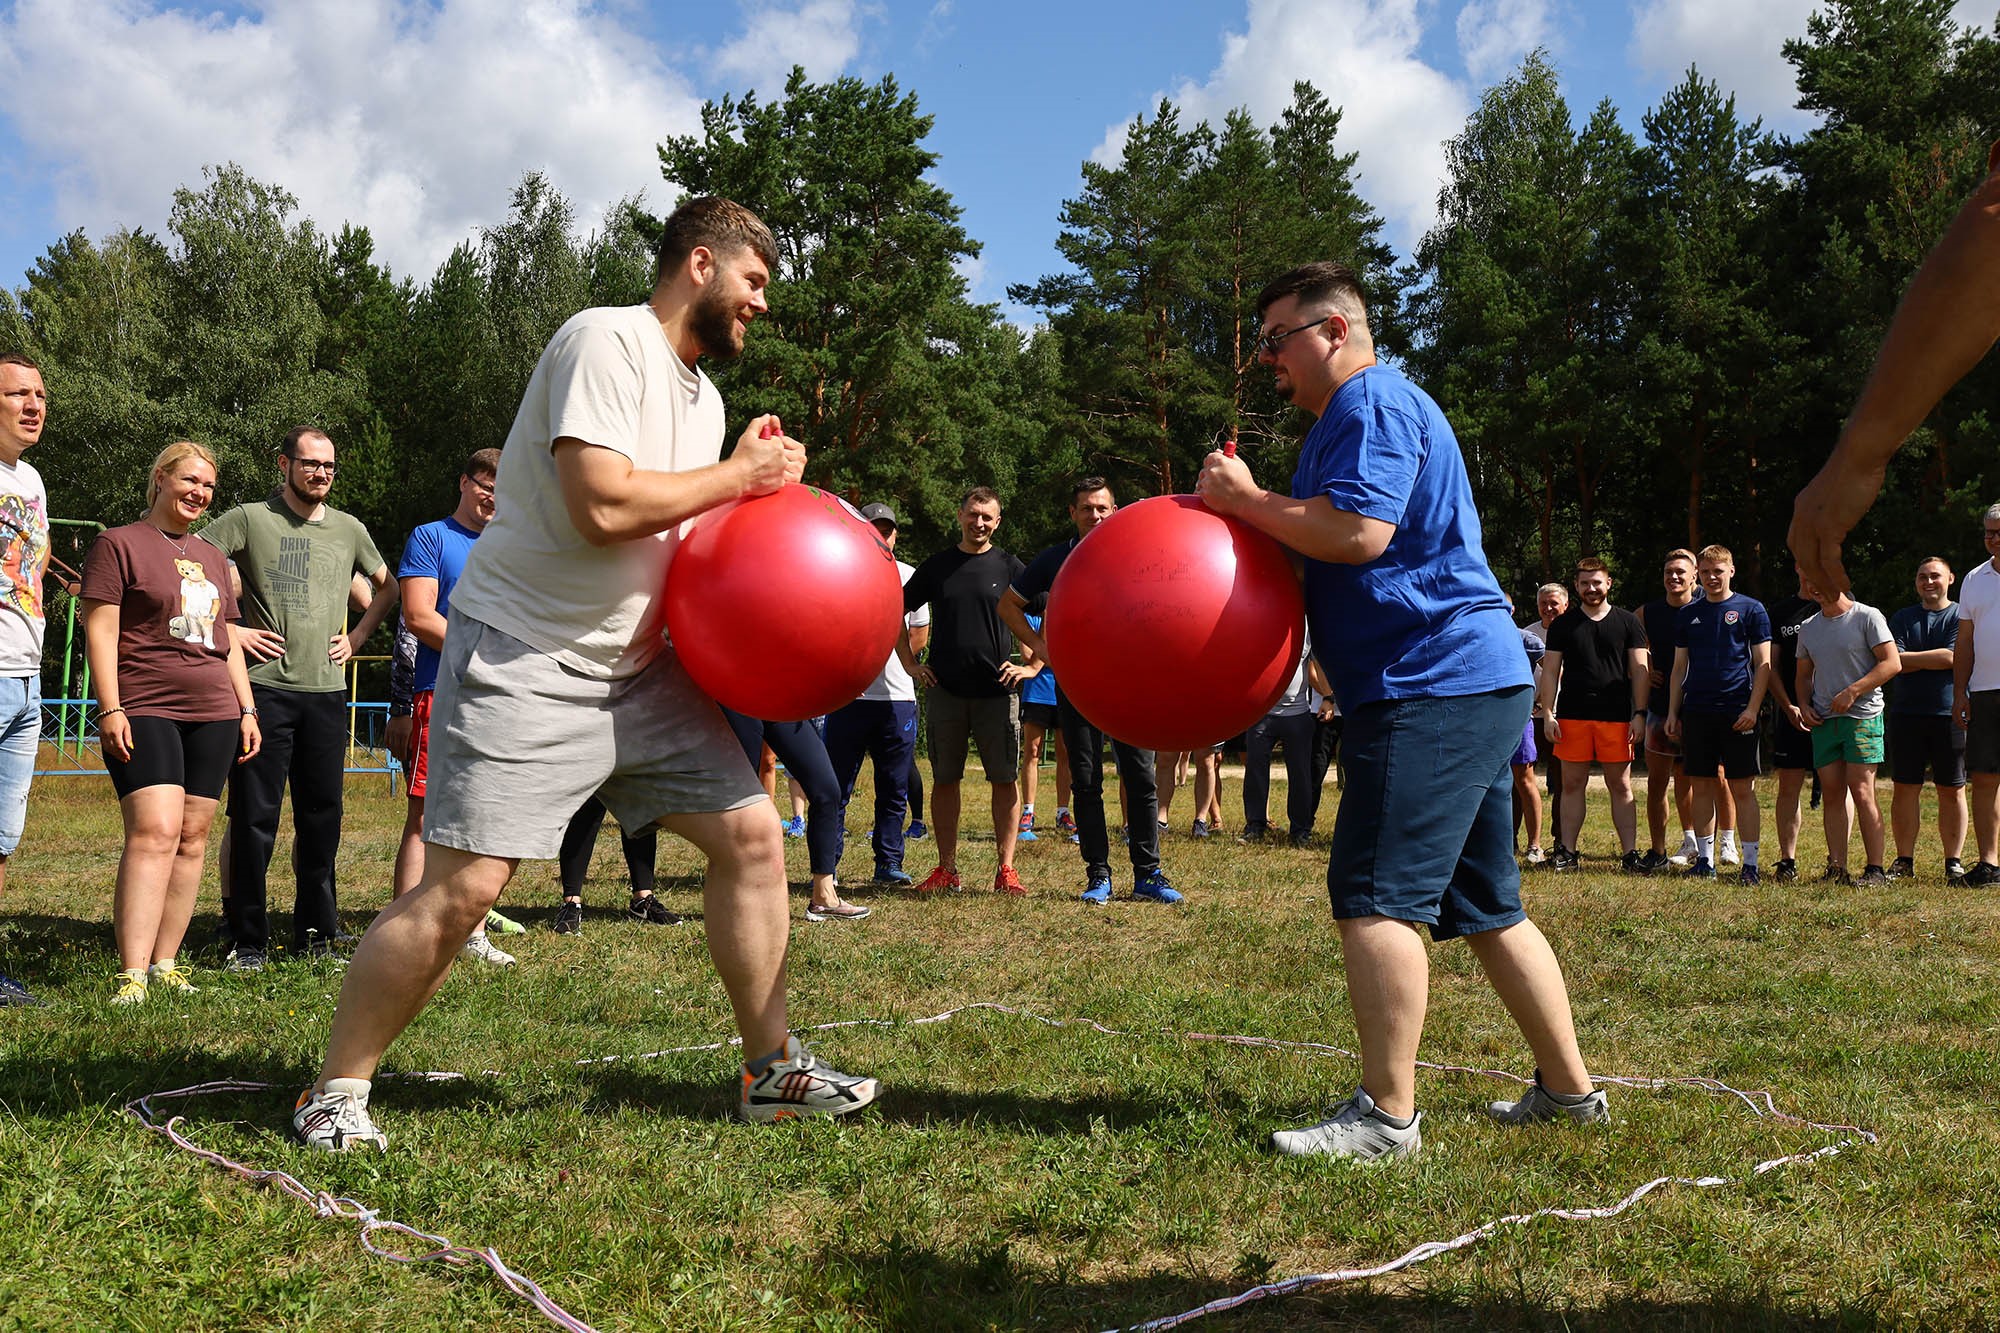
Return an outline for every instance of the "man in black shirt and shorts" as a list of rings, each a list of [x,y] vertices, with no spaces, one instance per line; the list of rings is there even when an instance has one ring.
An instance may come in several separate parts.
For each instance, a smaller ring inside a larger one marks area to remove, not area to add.
[[[1901,660],[1901,672],[1889,686],[1886,741],[1894,791],[1891,820],[1897,856],[1887,872],[1892,879],[1913,876],[1915,847],[1921,823],[1921,794],[1927,771],[1936,788],[1939,832],[1947,881],[1960,884],[1967,874],[1961,860],[1968,820],[1966,797],[1966,733],[1952,724],[1952,670],[1960,607],[1949,598],[1955,575],[1943,557],[1931,556],[1920,562],[1914,578],[1919,601],[1898,611],[1888,620]]]
[[[1026,892],[1013,864],[1020,818],[1019,682],[1039,671],[1039,664],[1024,666],[1010,661],[1012,641],[997,612],[1002,595],[1026,568],[1019,559],[992,544],[1002,514],[998,494],[983,485],[968,492],[958,508],[961,542],[924,560],[904,586],[906,612],[930,604],[932,616],[929,664],[917,664],[904,631],[896,649],[911,677],[928,688],[927,711],[932,769],[931,820],[939,851],[939,865],[917,888],[924,893],[961,888],[956,860],[960,817],[960,786],[970,746],[976,743],[991,791],[998,864],[994,890],[1018,897]]]
[[[1587,556],[1575,565],[1576,602],[1550,623],[1537,689],[1547,733],[1562,764],[1563,789],[1552,869],[1562,872],[1579,868],[1577,845],[1584,818],[1587,786],[1592,760],[1600,763],[1609,795],[1614,828],[1621,844],[1623,870],[1640,874],[1643,862],[1636,848],[1636,807],[1630,777],[1634,745],[1643,739],[1649,689],[1646,634],[1636,615],[1610,604],[1611,577],[1603,560]]]

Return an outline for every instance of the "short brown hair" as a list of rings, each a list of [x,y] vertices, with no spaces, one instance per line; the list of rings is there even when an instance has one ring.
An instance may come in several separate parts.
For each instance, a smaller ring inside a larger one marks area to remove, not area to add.
[[[1582,557],[1577,561],[1574,568],[1573,577],[1579,578],[1587,573],[1602,573],[1610,580],[1611,572],[1605,561],[1595,556]]]
[[[683,202],[664,222],[656,254],[654,281],[656,286],[669,272],[679,267],[696,248],[706,248],[720,258],[728,258],[740,249],[749,248],[774,270],[778,263],[777,245],[769,227],[750,209],[720,196],[705,196]]]
[[[468,456],[461,470],[461,476],[467,479],[476,479],[481,476],[496,476],[500,458],[500,451],[495,448],[484,448],[475,451]]]
[[[9,351],[0,354],[0,364],[9,364],[18,365],[39,373],[41,369],[37,363],[23,353]]]
[[[961,500],[959,507],[961,512],[973,504],[989,501],[993,502],[996,506],[1000,504],[1000,497],[996,491],[989,486],[979,485],[967,491]]]
[[[1917,567],[1918,571],[1925,565],[1931,563],[1937,563],[1944,566],[1947,572],[1954,572],[1953,568],[1947,559],[1939,555],[1929,555],[1919,561]]]
[[[1351,327],[1368,333],[1366,297],[1357,273],[1347,265],[1332,261],[1321,261],[1300,266],[1273,280],[1264,287],[1257,298],[1257,311],[1260,318],[1271,305],[1289,296],[1296,296],[1302,305],[1327,306],[1343,315]]]
[[[331,437],[324,429],[308,426],[297,426],[287,433],[282,441],[280,451],[285,457],[297,460],[297,446],[304,438],[311,437],[325,438],[329,444],[334,444]]]
[[[1712,544],[1702,548],[1699,554],[1699,561],[1706,561],[1719,564],[1727,564],[1734,568],[1733,554],[1730,549],[1719,544]]]
[[[1072,506],[1085,495],[1100,491],[1112,492],[1115,503],[1115,492],[1107,479],[1099,474],[1078,479],[1072,486]]]
[[[1691,565],[1699,564],[1694,553],[1684,548],[1676,548],[1666,553],[1662,563],[1663,567],[1678,560],[1684,560]]]

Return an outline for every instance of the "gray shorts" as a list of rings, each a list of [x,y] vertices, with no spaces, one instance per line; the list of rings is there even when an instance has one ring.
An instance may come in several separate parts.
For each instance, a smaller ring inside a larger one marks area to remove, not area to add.
[[[571,818],[588,797],[597,794],[625,830],[640,830],[668,814],[716,812],[744,807],[767,797],[718,706],[694,685],[670,650],[635,676],[609,681],[582,676],[553,658],[477,620],[455,618],[443,650],[432,714],[423,833],[426,841],[489,857],[554,859]]]
[[[1017,781],[1020,767],[1019,697],[1017,693],[971,698],[957,696],[939,686],[929,690],[927,720],[934,783],[956,783],[963,779],[969,744],[976,743],[987,780],[992,784]]]

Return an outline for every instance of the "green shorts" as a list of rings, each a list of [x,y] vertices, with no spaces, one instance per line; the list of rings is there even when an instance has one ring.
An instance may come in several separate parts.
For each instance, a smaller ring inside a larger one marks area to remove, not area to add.
[[[1838,716],[1825,719],[1811,731],[1814,764],[1817,768],[1840,762],[1878,764],[1884,760],[1884,719],[1881,713],[1865,718]]]

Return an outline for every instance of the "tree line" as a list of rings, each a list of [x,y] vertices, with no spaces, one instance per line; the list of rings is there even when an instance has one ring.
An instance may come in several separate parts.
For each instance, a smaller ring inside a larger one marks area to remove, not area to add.
[[[1459,433],[1482,509],[1489,557],[1517,598],[1588,553],[1609,559],[1633,601],[1651,594],[1661,553],[1717,540],[1734,548],[1746,592],[1789,592],[1783,537],[1792,496],[1826,456],[1906,281],[1982,171],[2000,127],[2000,41],[1952,25],[1950,0],[1831,0],[1783,50],[1816,126],[1794,138],[1741,119],[1732,96],[1693,69],[1629,133],[1608,101],[1577,115],[1543,52],[1485,93],[1448,150],[1437,224],[1400,263],[1366,194],[1366,165],[1341,147],[1342,109],[1308,81],[1269,125],[1242,111],[1191,125],[1170,100],[1133,122],[1115,163],[1086,162],[1056,224],[1064,269],[1008,292],[1043,319],[1026,331],[971,298],[964,273],[982,248],[932,174],[931,120],[893,78],[812,83],[795,69],[781,98],[727,97],[704,107],[701,131],[659,145],[666,194],[726,193],[765,216],[781,244],[769,302],[737,362],[711,367],[734,419],[773,410],[812,451],[807,479],[861,502],[886,498],[904,515],[907,549],[923,554],[952,539],[955,500],[969,484],[993,484],[1008,501],[1003,543],[1025,552],[1062,533],[1070,479],[1103,472],[1129,497],[1188,488],[1204,453],[1234,437],[1267,485],[1287,483],[1307,421],[1277,398],[1254,353],[1256,293],[1268,278],[1311,257],[1348,261],[1369,290],[1378,347],[1438,397]],[[464,454],[502,442],[542,343],[575,310],[645,298],[658,222],[637,190],[589,233],[543,175],[524,175],[502,219],[461,244],[422,283],[379,262],[365,224],[322,232],[284,188],[225,163],[176,193],[165,231],[63,236],[0,301],[0,343],[38,359],[51,389],[51,419],[37,461],[58,517],[124,523],[141,510],[147,461],[172,437],[208,442],[224,465],[217,510],[270,490],[275,442],[296,423],[323,426],[341,449],[336,501],[365,520],[392,560],[408,531],[448,510]],[[1848,563],[1863,598],[1898,605],[1920,555],[1974,556],[1976,514],[2000,495],[2000,371],[1986,365],[1951,393],[1900,457]]]

